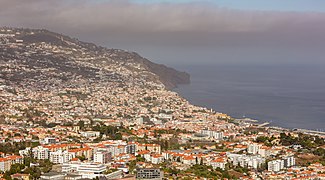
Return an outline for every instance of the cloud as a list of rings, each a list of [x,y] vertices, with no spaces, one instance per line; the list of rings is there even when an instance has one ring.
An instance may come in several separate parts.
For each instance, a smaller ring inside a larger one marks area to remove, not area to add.
[[[200,47],[208,48],[241,46],[245,47],[254,46],[274,47],[279,46],[298,46],[312,48],[324,46],[325,38],[325,13],[305,12],[244,11],[224,8],[219,7],[211,3],[200,3],[196,2],[176,4],[170,3],[159,3],[147,4],[135,3],[125,0],[94,1],[88,0],[28,0],[0,0],[0,25],[5,26],[37,28],[44,28],[77,37],[82,40],[90,41],[109,46],[130,48],[138,46]]]

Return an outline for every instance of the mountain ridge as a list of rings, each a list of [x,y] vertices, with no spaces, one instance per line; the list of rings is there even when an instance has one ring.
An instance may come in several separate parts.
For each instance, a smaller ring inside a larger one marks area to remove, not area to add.
[[[57,74],[69,72],[58,79],[65,80],[75,76],[83,76],[95,80],[104,80],[103,76],[112,76],[107,79],[119,79],[129,80],[130,76],[135,79],[145,79],[154,83],[161,83],[168,89],[176,88],[178,84],[185,84],[190,83],[190,75],[185,72],[180,72],[172,68],[161,64],[157,64],[141,56],[137,53],[118,49],[111,49],[95,45],[96,44],[80,41],[75,38],[42,29],[3,28],[0,28],[0,40],[1,50],[0,59],[2,64],[13,64],[18,67],[12,71],[17,73],[8,73],[4,70],[0,75],[3,79],[19,81],[28,78],[37,77],[45,74],[44,71],[33,72],[33,67],[36,69],[50,70]],[[52,75],[47,78],[54,78]],[[25,68],[27,67],[29,72]]]

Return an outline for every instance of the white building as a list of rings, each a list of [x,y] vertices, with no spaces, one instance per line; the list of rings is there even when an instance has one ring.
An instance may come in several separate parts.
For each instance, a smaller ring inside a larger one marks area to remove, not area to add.
[[[265,163],[265,158],[263,158],[259,156],[248,155],[242,154],[235,154],[229,153],[227,155],[234,166],[238,166],[251,168],[258,169],[256,168],[261,167],[261,165]]]
[[[68,173],[73,172],[83,176],[81,177],[84,178],[88,178],[92,179],[98,177],[104,176],[104,174],[103,174],[106,170],[106,166],[102,164],[87,163],[75,162],[71,162],[69,163],[64,163],[62,167],[62,172]]]
[[[268,171],[272,171],[276,172],[282,170],[282,169],[291,167],[295,165],[295,158],[292,156],[289,156],[285,157],[281,159],[275,160],[268,162]]]
[[[68,151],[57,150],[59,151],[54,152],[50,152],[50,156],[49,160],[53,163],[57,164],[61,164],[71,161],[71,159],[75,157],[73,153],[69,153]]]
[[[195,157],[191,156],[186,156],[184,157],[180,160],[184,163],[183,164],[189,165],[193,165],[197,163],[197,159]]]
[[[154,164],[159,164],[163,162],[164,160],[163,156],[159,154],[154,154],[152,155],[151,156],[151,163]]]
[[[269,157],[271,154],[271,148],[266,146],[261,146],[259,149],[258,154],[262,156],[263,157]]]
[[[212,138],[218,140],[222,140],[224,136],[223,133],[223,132],[212,131],[208,130],[201,130],[201,134],[208,135],[209,138]]]
[[[25,147],[27,148],[23,150],[19,150],[19,155],[24,157],[27,156],[31,156],[32,154],[32,152],[31,147]]]
[[[50,154],[50,150],[47,148],[41,147],[43,146],[39,146],[32,149],[32,154],[35,159],[49,159]]]
[[[93,158],[94,160],[93,161],[97,163],[107,164],[108,163],[111,161],[111,153],[107,151],[98,151],[94,153],[94,158]]]
[[[46,144],[55,144],[57,142],[56,139],[57,138],[47,137],[46,138],[45,137],[41,143]]]
[[[261,146],[261,145],[254,143],[253,144],[249,144],[248,147],[247,152],[251,154],[258,154],[259,150]]]
[[[160,180],[164,178],[164,173],[160,169],[150,168],[140,168],[142,169],[137,169],[137,172],[136,179],[145,179]]]
[[[226,159],[220,158],[219,158],[212,160],[210,163],[210,164],[214,169],[218,168],[222,168],[220,169],[225,170],[226,164],[227,163]]]
[[[4,158],[0,158],[0,171],[4,172],[10,170],[11,165],[10,161]]]
[[[172,120],[173,118],[172,114],[170,114],[161,113],[157,115],[159,116],[158,117],[161,119]]]
[[[275,160],[268,162],[268,171],[272,171],[277,172],[281,170],[282,169],[284,169],[284,161],[282,160]]]
[[[93,137],[99,137],[100,136],[100,132],[96,131],[84,131],[79,133],[84,137],[88,138]]]
[[[143,118],[141,117],[136,120],[136,124],[141,125],[143,124]]]

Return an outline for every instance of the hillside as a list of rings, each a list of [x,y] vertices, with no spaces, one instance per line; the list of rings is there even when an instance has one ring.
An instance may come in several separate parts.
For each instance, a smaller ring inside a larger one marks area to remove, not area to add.
[[[74,86],[80,83],[113,82],[118,82],[122,85],[129,84],[162,86],[168,89],[174,88],[179,84],[190,83],[190,78],[188,74],[163,65],[154,63],[142,57],[134,52],[129,52],[124,50],[104,48],[91,43],[86,43],[70,37],[45,30],[5,28],[0,28],[0,81],[4,81],[7,85],[14,84],[39,89],[46,89],[60,87]]]

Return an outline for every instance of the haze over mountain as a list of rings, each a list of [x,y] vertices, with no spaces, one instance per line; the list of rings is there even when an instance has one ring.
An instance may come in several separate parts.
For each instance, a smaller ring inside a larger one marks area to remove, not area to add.
[[[0,25],[5,26],[43,28],[64,33],[82,40],[96,43],[108,47],[125,49],[138,52],[156,62],[171,64],[194,63],[267,63],[272,64],[295,63],[306,63],[323,64],[323,55],[325,44],[325,37],[323,33],[325,29],[325,17],[324,2],[319,0],[307,1],[302,0],[296,1],[285,0],[273,2],[248,0],[243,3],[236,1],[169,1],[97,0],[93,1],[87,0],[71,0],[67,1],[61,0],[53,1],[45,0],[32,0],[25,3],[19,0],[1,0],[0,15]]]

